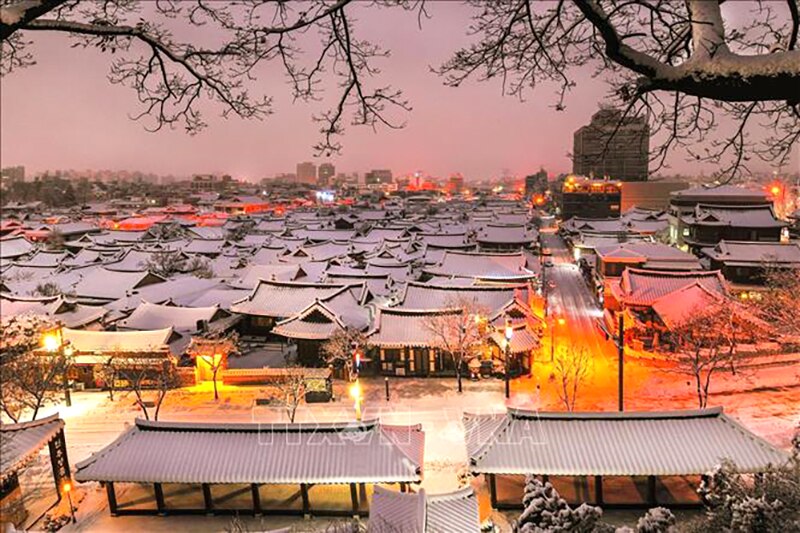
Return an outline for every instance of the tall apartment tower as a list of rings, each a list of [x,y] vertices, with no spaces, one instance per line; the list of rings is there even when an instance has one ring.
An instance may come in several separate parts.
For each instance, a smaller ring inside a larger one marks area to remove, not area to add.
[[[593,177],[599,179],[607,177],[613,180],[626,181],[646,181],[648,176],[649,140],[651,134],[645,117],[630,117],[622,118],[622,112],[616,109],[603,107],[593,115],[590,123],[580,128],[574,133],[573,155],[573,174]]]
[[[328,162],[326,162],[319,165],[318,169],[317,182],[319,186],[326,187],[332,182],[332,180],[335,175],[335,166]]]
[[[298,183],[317,184],[317,179],[316,166],[311,162],[305,162],[297,164],[296,171],[297,181]]]

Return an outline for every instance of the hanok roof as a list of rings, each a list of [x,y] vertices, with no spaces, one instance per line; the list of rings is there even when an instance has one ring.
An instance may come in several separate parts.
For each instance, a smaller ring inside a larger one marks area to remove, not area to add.
[[[723,240],[715,247],[702,249],[702,253],[712,259],[730,266],[761,266],[800,267],[800,243],[796,242],[787,243],[727,241]]]
[[[118,328],[132,330],[151,330],[162,329],[171,327],[180,332],[196,332],[201,321],[208,323],[215,319],[220,312],[219,306],[201,307],[184,307],[164,305],[146,302],[142,302],[133,312],[130,316],[116,323]]]
[[[487,314],[492,314],[513,299],[517,291],[527,291],[527,286],[523,284],[515,285],[479,285],[456,288],[451,286],[410,282],[401,296],[397,308],[408,309],[441,309],[455,306],[461,300],[472,301],[478,307],[484,307]]]
[[[230,309],[235,313],[283,318],[290,317],[302,311],[316,300],[325,300],[348,287],[344,285],[323,284],[292,282],[282,282],[267,280],[261,280],[250,295],[246,298],[233,304]]]
[[[715,226],[725,226],[745,228],[780,228],[787,224],[776,218],[772,204],[741,206],[718,206],[698,204],[693,214],[681,218],[687,224],[691,224]]]
[[[0,259],[10,259],[19,257],[28,254],[34,249],[34,245],[29,241],[23,237],[13,237],[0,239]]]
[[[4,317],[30,314],[31,315],[46,315],[55,319],[66,327],[77,328],[101,319],[107,314],[107,310],[101,307],[89,306],[66,301],[62,296],[37,298],[33,297],[27,298],[20,298],[3,295],[0,299],[0,316]]]
[[[140,353],[160,351],[165,350],[174,330],[170,328],[146,331],[98,331],[76,330],[68,328],[62,328],[62,337],[64,341],[69,343],[76,352],[91,353],[118,352],[127,352]]]
[[[64,429],[64,422],[56,414],[49,417],[34,421],[12,424],[0,424],[0,444],[2,448],[0,455],[0,482],[21,469]]]
[[[478,232],[476,239],[479,243],[488,244],[503,244],[528,245],[535,241],[538,237],[538,233],[534,230],[530,229],[523,225],[490,225],[481,228]]]
[[[701,266],[698,259],[693,255],[662,243],[630,242],[596,248],[596,255],[605,262],[622,263],[640,263],[647,269],[668,270],[700,270]]]
[[[534,273],[526,267],[526,258],[522,253],[504,254],[472,253],[446,251],[440,265],[425,270],[431,274],[445,276],[504,279],[525,279],[534,277]]]
[[[386,347],[423,346],[433,346],[437,344],[435,337],[426,325],[430,316],[445,313],[460,313],[460,310],[413,310],[378,307],[374,328],[368,335],[368,344]]]
[[[539,340],[538,336],[526,327],[526,323],[522,322],[513,326],[513,334],[511,338],[510,352],[515,354],[520,353],[529,353],[533,350],[539,347]],[[504,331],[493,331],[490,336],[491,340],[499,347],[504,349],[506,341]]]
[[[389,426],[374,420],[359,422],[292,424],[228,424],[153,422],[137,419],[135,424],[112,443],[76,466],[75,479],[79,481],[215,484],[243,483],[286,484],[306,483],[320,484],[421,482],[424,445],[424,434],[419,426]]]
[[[472,489],[468,487],[454,492],[435,495],[429,495],[423,488],[417,493],[401,493],[376,485],[370,507],[369,533],[389,533],[399,531],[406,533],[476,533],[480,531],[478,504],[477,499]]]
[[[759,472],[771,465],[782,465],[788,456],[725,415],[721,407],[694,411],[578,413],[541,413],[512,409],[502,415],[479,415],[465,414],[466,440],[471,470],[476,473],[561,475],[566,476],[598,475],[613,476],[636,476],[701,475],[709,472],[724,459],[732,460],[742,472]]]
[[[323,301],[316,301],[310,305],[296,316],[277,323],[272,333],[290,338],[318,340],[328,339],[337,331],[349,327],[359,330],[365,330],[369,325],[369,312],[364,308],[360,306],[350,290],[343,290]]]
[[[126,272],[111,270],[101,267],[89,267],[81,272],[82,278],[74,287],[74,291],[77,296],[83,298],[114,300],[121,298],[135,289],[164,281],[162,277],[146,271],[132,272]]]
[[[727,289],[724,279],[719,271],[712,271],[674,272],[626,268],[619,281],[612,282],[611,287],[612,292],[618,300],[628,305],[649,306],[658,299],[692,284],[700,284],[707,290],[721,294],[727,294]]]

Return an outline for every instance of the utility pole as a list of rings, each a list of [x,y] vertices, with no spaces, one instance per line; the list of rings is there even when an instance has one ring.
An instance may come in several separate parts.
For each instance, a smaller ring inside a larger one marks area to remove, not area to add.
[[[617,342],[618,356],[618,410],[623,413],[624,409],[624,316],[622,311],[620,311],[619,318],[619,322]]]

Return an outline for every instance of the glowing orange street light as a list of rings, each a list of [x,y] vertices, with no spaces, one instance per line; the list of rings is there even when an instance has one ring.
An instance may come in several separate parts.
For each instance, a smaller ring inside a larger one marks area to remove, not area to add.
[[[566,325],[565,324],[566,322],[564,318],[559,317],[557,320],[557,324],[560,326]]]
[[[49,352],[54,352],[58,350],[61,344],[59,336],[57,333],[45,333],[42,338],[42,347]]]
[[[71,497],[72,485],[70,481],[66,480],[62,485],[62,492],[67,495],[71,515],[71,519],[72,523],[76,523],[75,510],[72,501]]]
[[[361,406],[362,398],[362,390],[359,382],[357,380],[351,384],[349,388],[349,396],[355,401],[354,407],[356,415],[356,420],[361,422],[362,416]]]

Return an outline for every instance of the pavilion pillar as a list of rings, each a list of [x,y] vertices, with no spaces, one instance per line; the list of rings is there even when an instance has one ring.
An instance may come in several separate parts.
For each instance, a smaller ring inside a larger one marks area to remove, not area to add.
[[[403,493],[407,492],[407,484],[404,482],[400,482],[400,492]]]
[[[545,475],[547,474],[541,476],[542,478],[542,483],[547,483],[549,480],[549,475]]]
[[[213,501],[210,484],[206,483],[202,483],[202,487],[204,502],[204,507],[207,515],[213,514]]]
[[[311,517],[310,510],[309,498],[308,489],[308,485],[303,483],[300,484],[301,491],[303,512],[304,518],[308,519]]]
[[[496,481],[495,474],[488,474],[489,487],[490,491],[490,500],[492,508],[497,508],[497,498]]]
[[[356,518],[359,516],[359,502],[356,483],[350,483],[350,492],[352,507],[353,516]]]
[[[254,483],[251,486],[251,492],[253,508],[253,512],[255,516],[260,516],[262,513],[262,511],[260,498],[259,485]]]
[[[657,504],[656,491],[656,476],[648,476],[647,497],[649,505],[653,506]]]
[[[603,485],[602,487],[603,480],[603,476],[597,474],[594,478],[595,502],[596,505],[602,506],[604,502],[603,497]]]
[[[106,482],[106,486],[107,498],[110,512],[111,516],[117,516],[118,512],[118,508],[117,503],[115,491],[114,484],[113,482]]]
[[[163,492],[163,488],[161,483],[155,483],[153,484],[156,502],[157,511],[159,515],[166,515],[166,511]]]

